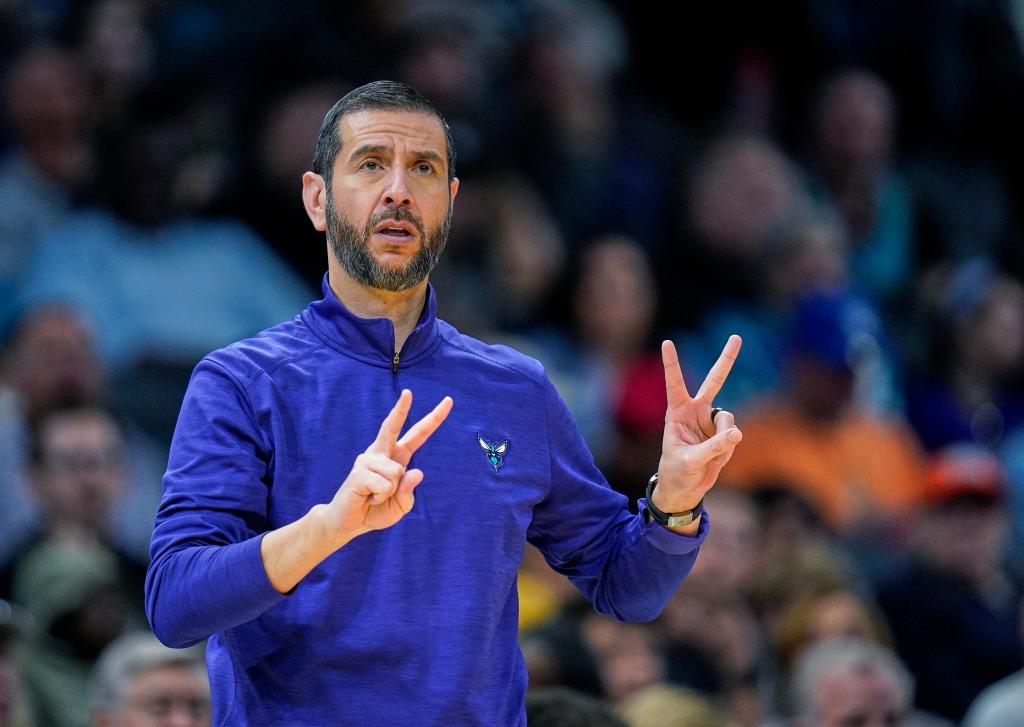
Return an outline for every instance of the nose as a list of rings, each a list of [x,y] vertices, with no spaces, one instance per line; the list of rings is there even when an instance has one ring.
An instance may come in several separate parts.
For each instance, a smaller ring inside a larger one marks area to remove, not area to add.
[[[396,165],[389,175],[387,179],[382,201],[386,206],[405,207],[411,207],[413,202],[413,197],[409,182],[407,170]]]

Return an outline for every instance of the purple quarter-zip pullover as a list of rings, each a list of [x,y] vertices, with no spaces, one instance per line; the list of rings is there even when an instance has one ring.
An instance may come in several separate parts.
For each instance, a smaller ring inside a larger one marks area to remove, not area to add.
[[[506,347],[485,345],[436,318],[432,288],[419,323],[396,358],[391,320],[359,318],[339,303],[324,278],[324,296],[292,320],[208,355],[194,369],[175,431],[153,538],[146,588],[147,615],[157,636],[168,645],[182,647],[210,637],[207,655],[216,725],[488,725],[524,725],[527,676],[517,641],[517,570],[526,540],[538,547],[552,566],[569,577],[600,612],[624,620],[653,620],[688,572],[708,529],[706,514],[697,537],[680,536],[628,512],[625,498],[607,487],[569,413],[538,362]],[[298,519],[317,504],[329,502],[404,387],[414,392],[410,422],[420,419],[446,394],[454,397],[454,410],[409,464],[425,471],[413,510],[393,527],[359,536],[321,563],[288,595],[279,594],[268,581],[259,553],[262,534]]]

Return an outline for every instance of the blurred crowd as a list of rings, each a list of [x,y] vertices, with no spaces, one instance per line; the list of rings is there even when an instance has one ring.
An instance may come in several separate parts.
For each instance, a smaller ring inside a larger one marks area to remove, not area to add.
[[[635,501],[658,462],[665,404],[659,340],[674,339],[693,391],[732,332],[743,336],[744,348],[717,404],[734,412],[745,439],[706,502],[712,528],[693,573],[654,624],[622,624],[600,617],[530,548],[520,569],[521,643],[531,676],[530,724],[665,727],[820,725],[1012,725],[1024,715],[1024,216],[1024,3],[1016,0],[788,0],[681,4],[672,21],[657,4],[576,0],[302,0],[263,4],[230,0],[0,0],[0,727],[210,723],[201,652],[166,650],[147,633],[141,606],[148,542],[175,417],[192,367],[202,354],[293,316],[319,294],[327,248],[304,215],[299,193],[323,113],[348,90],[377,77],[405,81],[425,92],[452,125],[462,183],[448,249],[434,276],[441,316],[472,336],[517,347],[541,360],[570,407],[611,485]]]

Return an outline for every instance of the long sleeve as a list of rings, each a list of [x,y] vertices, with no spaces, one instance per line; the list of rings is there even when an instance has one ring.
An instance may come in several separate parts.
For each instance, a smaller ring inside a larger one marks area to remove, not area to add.
[[[698,534],[691,537],[675,533],[654,522],[644,522],[645,500],[640,500],[640,515],[633,515],[627,510],[625,497],[611,489],[598,469],[567,408],[552,386],[548,383],[548,436],[550,444],[551,485],[548,495],[536,506],[528,537],[555,570],[566,575],[593,604],[598,612],[621,620],[646,621],[655,619],[692,567],[709,527],[707,513],[703,517]]]
[[[155,634],[168,646],[183,647],[199,641],[217,632],[251,621],[283,598],[268,581],[260,555],[260,540],[267,527],[267,466],[269,455],[247,396],[234,377],[218,364],[206,358],[195,369],[182,405],[171,448],[162,501],[157,514],[151,549],[152,562],[146,578],[146,612]]]

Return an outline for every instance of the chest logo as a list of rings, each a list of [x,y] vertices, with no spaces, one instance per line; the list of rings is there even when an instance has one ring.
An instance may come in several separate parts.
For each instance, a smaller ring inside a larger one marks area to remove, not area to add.
[[[493,444],[486,441],[478,431],[476,437],[481,448],[482,448],[487,459],[497,473],[499,469],[504,463],[503,458],[508,449],[510,440],[506,439],[497,444]]]

